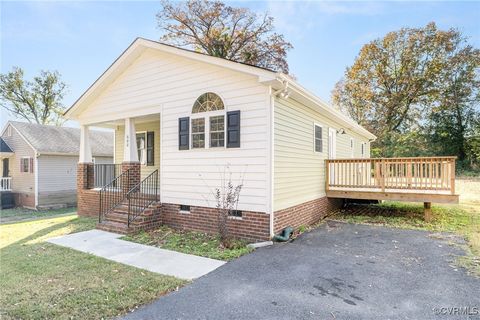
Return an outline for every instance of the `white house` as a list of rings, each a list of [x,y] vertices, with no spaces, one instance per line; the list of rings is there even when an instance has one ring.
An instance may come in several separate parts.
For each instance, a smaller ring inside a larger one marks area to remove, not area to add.
[[[76,180],[80,141],[80,129],[43,125],[13,121],[8,121],[1,133],[1,139],[11,152],[0,152],[0,169],[2,173],[0,189],[4,195],[10,193],[15,201],[15,205],[34,209],[63,206],[74,206],[76,202]],[[113,163],[113,136],[112,132],[93,131],[90,137],[95,163],[100,164]]]
[[[286,75],[261,68],[206,55],[144,39],[138,37],[122,54],[74,104],[65,115],[80,123],[82,131],[79,171],[79,214],[99,216],[101,228],[123,232],[140,228],[149,228],[162,223],[175,227],[214,232],[216,228],[214,189],[220,188],[230,174],[234,183],[243,185],[237,210],[232,210],[229,228],[235,236],[265,240],[289,225],[296,227],[316,222],[343,202],[337,197],[327,197],[326,182],[326,159],[345,158],[366,160],[370,155],[370,143],[375,136],[336,109],[327,104]],[[123,165],[123,176],[102,189],[95,189],[91,182],[91,153],[87,141],[90,126],[113,128],[115,132],[115,163]],[[366,178],[369,171],[365,163],[356,167],[355,174]],[[332,168],[329,172],[333,179],[338,172]]]

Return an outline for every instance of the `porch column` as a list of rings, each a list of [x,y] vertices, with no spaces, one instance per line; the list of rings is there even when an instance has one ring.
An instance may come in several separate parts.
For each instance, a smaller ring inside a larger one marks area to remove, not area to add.
[[[89,127],[83,124],[80,128],[80,139],[79,162],[77,168],[77,190],[88,189],[92,189],[94,186],[94,166],[92,160],[92,156],[89,138]]]
[[[124,153],[122,165],[122,172],[129,170],[129,173],[125,177],[122,183],[122,188],[126,193],[133,187],[140,182],[140,163],[138,157],[137,145],[136,140],[136,134],[135,123],[134,119],[130,118],[126,118],[125,121],[124,146]]]

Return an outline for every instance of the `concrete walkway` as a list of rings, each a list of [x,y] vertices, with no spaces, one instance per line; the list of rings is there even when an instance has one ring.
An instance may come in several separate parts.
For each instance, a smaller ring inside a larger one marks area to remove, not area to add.
[[[223,261],[191,255],[140,244],[118,239],[123,235],[97,230],[92,230],[49,239],[48,242],[80,251],[92,254],[100,257],[153,272],[174,276],[179,278],[191,280],[203,276],[226,263]]]

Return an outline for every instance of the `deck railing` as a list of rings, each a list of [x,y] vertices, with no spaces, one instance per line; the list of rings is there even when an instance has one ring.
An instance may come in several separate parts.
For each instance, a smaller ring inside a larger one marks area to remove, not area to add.
[[[10,177],[1,177],[0,180],[0,191],[11,191],[12,189],[12,178]]]
[[[332,159],[326,160],[326,190],[335,189],[364,189],[383,192],[389,189],[418,190],[431,190],[433,193],[438,191],[455,194],[455,157],[414,157],[410,158],[380,158],[358,159]]]

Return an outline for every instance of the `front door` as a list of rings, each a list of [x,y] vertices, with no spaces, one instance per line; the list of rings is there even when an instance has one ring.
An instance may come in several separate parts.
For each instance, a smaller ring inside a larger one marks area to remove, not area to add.
[[[8,177],[9,175],[9,160],[10,159],[6,158],[5,159],[4,158],[2,162],[3,168],[2,177]]]

